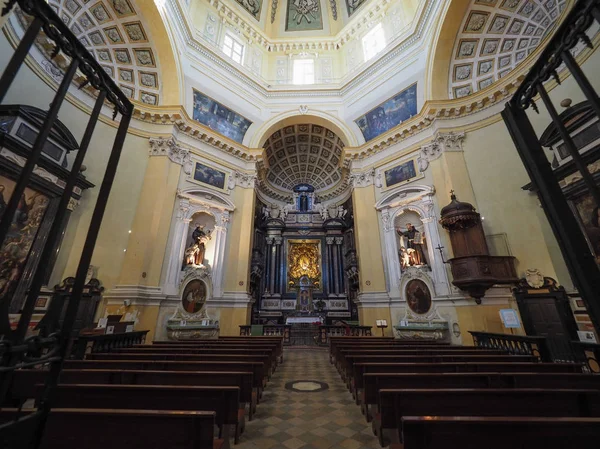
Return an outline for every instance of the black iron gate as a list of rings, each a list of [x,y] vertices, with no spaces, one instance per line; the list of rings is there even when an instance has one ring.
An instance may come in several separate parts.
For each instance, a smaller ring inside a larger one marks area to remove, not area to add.
[[[11,329],[8,317],[10,298],[0,299],[0,405],[4,403],[15,369],[44,365],[49,365],[44,391],[38,408],[32,412],[15,411],[13,419],[7,419],[5,414],[0,425],[0,440],[3,448],[33,448],[38,447],[48,415],[52,406],[52,397],[71,336],[71,331],[84,286],[87,273],[133,111],[133,105],[58,16],[44,0],[12,0],[7,3],[2,11],[2,16],[10,13],[16,2],[24,13],[34,17],[0,78],[0,102],[1,104],[38,35],[42,33],[55,43],[53,58],[62,53],[70,62],[36,137],[25,164],[22,168],[12,194],[0,219],[0,246],[4,241],[11,228],[21,198],[32,177],[33,171],[41,156],[43,147],[56,121],[61,106],[75,77],[84,77],[85,81],[78,88],[86,87],[97,97],[60,200],[56,214],[42,251],[16,330]],[[120,121],[91,220],[78,267],[72,293],[61,328],[48,328],[45,335],[27,338],[26,334],[44,278],[44,270],[52,258],[74,187],[102,109],[106,105],[114,107],[113,120],[120,114]]]
[[[596,115],[600,118],[600,99],[592,86],[570,51],[581,41],[589,47],[594,48],[586,32],[595,22],[600,22],[600,0],[578,0],[520,86],[512,99],[507,103],[502,115],[516,147],[537,192],[543,208],[555,235],[574,283],[584,301],[597,333],[600,335],[600,270],[590,249],[583,233],[567,201],[537,136],[525,111],[530,107],[537,112],[538,108],[536,102],[542,102],[559,132],[560,136],[597,205],[600,205],[600,191],[549,97],[543,83],[552,78],[560,84],[558,69],[563,63],[585,95]]]

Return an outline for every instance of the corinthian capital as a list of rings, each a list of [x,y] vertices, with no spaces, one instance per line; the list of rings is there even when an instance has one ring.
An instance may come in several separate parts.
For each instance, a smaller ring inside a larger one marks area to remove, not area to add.
[[[376,176],[375,169],[370,169],[363,172],[355,172],[350,175],[350,179],[352,183],[354,188],[360,188],[369,186],[373,184],[376,180]]]
[[[150,147],[149,154],[151,156],[166,156],[173,162],[182,166],[185,173],[189,175],[192,171],[192,163],[189,150],[180,147],[176,139],[172,137],[166,138],[159,137],[157,138],[149,138],[149,143]]]
[[[464,132],[457,133],[451,132],[446,133],[438,132],[434,137],[431,142],[421,147],[420,153],[418,159],[418,163],[421,173],[427,169],[430,162],[440,157],[445,152],[458,152],[463,151],[463,143],[465,136]]]

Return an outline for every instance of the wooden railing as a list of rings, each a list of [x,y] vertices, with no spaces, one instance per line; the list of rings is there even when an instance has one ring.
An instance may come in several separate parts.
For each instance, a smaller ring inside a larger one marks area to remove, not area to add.
[[[535,336],[528,336],[505,334],[501,334],[473,331],[469,331],[473,338],[475,346],[490,349],[499,349],[504,350],[511,354],[518,355],[530,355],[537,356],[541,362],[553,362],[552,358],[548,349],[545,337]]]
[[[291,329],[291,325],[263,325],[261,335],[266,336],[282,336],[284,345],[290,344]],[[252,325],[240,325],[240,336],[250,336],[252,335],[251,331]]]
[[[105,335],[82,335],[78,336],[74,343],[70,357],[76,359],[83,359],[88,353],[109,352],[114,349],[134,347],[132,346],[145,343],[146,334],[150,331],[147,330],[120,333]]]

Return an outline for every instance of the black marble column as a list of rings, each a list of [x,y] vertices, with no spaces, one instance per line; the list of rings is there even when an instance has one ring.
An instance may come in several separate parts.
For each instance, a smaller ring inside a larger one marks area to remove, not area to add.
[[[282,241],[283,241],[282,237],[273,237],[274,245],[274,271],[275,273],[273,289],[273,293],[278,295],[282,295]]]

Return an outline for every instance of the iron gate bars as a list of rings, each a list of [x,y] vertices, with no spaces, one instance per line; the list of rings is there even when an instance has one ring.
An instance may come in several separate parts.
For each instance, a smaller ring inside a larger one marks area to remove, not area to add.
[[[557,71],[563,63],[572,75],[586,97],[595,113],[600,119],[600,102],[598,96],[572,55],[571,51],[580,41],[592,48],[592,44],[585,32],[596,22],[600,23],[600,0],[578,0],[560,26],[512,98],[506,105],[502,115],[514,143],[537,192],[540,201],[554,233],[574,283],[585,304],[596,331],[600,336],[600,269],[587,243],[586,238],[570,207],[525,111],[531,106],[538,113],[535,97],[539,95],[549,114],[596,204],[600,207],[600,190],[589,171],[570,135],[552,103],[543,84],[552,77],[560,84],[559,76]]]
[[[41,402],[36,412],[0,426],[0,440],[7,441],[14,447],[28,446],[31,441],[36,448],[41,440],[44,424],[51,408],[53,395],[67,350],[80,298],[83,292],[85,279],[118,165],[122,149],[133,111],[133,105],[80,42],[44,0],[11,0],[2,11],[2,15],[8,14],[15,3],[33,19],[0,78],[0,103],[2,102],[40,31],[55,43],[54,56],[61,52],[71,61],[52,102],[25,164],[21,171],[12,195],[0,220],[0,245],[10,230],[19,200],[30,182],[34,168],[40,159],[43,146],[57,119],[58,113],[70,86],[78,72],[87,79],[82,85],[89,85],[94,89],[97,97],[59,203],[58,209],[42,251],[16,330],[10,330],[7,307],[0,307],[0,402],[4,401],[15,369],[46,363],[51,364]],[[97,199],[77,270],[75,282],[61,329],[44,338],[34,337],[26,338],[26,334],[43,281],[45,270],[59,237],[70,199],[102,109],[107,102],[114,106],[113,120],[119,112],[121,118]],[[33,433],[33,440],[24,433]]]

